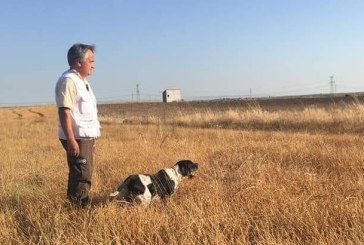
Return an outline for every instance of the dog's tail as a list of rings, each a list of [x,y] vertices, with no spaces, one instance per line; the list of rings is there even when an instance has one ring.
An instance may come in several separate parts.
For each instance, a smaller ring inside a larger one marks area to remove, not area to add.
[[[109,194],[109,199],[112,200],[116,199],[120,200],[124,200],[128,201],[128,198],[130,195],[129,191],[125,188],[121,188],[121,189],[119,188],[118,190],[114,192]]]
[[[119,191],[115,191],[115,192],[109,194],[109,201],[113,201],[117,199],[119,195]]]
[[[130,205],[133,204],[129,201],[127,201],[122,198],[120,198],[120,194],[122,194],[118,191],[116,191],[114,192],[109,194],[109,201],[113,201],[117,203],[126,205]]]
[[[115,197],[119,195],[119,191],[114,191],[116,192],[110,193],[109,197]]]

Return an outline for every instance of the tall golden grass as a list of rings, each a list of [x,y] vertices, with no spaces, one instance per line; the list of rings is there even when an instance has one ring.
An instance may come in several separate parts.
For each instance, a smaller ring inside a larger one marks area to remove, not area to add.
[[[65,155],[57,139],[56,126],[56,110],[54,106],[11,108],[0,109],[0,169],[0,244],[362,244],[364,240],[364,197],[363,106],[359,102],[343,106],[331,105],[323,107],[308,106],[302,110],[288,109],[268,110],[255,106],[247,109],[229,108],[218,111],[207,108],[175,111],[172,116],[152,115],[146,111],[145,116],[139,116],[107,110],[101,106],[102,136],[98,141],[95,159],[95,170],[92,188],[93,202],[91,206],[83,209],[70,206],[65,197],[67,170]],[[195,178],[181,182],[179,190],[165,202],[155,203],[147,207],[137,206],[124,206],[107,201],[107,196],[127,176],[134,173],[153,173],[162,168],[171,166],[180,159],[191,159],[201,165]]]

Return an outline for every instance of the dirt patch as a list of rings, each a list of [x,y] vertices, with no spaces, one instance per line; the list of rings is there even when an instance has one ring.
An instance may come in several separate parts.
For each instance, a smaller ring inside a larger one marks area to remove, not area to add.
[[[27,110],[32,113],[36,114],[41,117],[45,117],[45,115],[44,114],[40,112],[34,111],[31,109]]]

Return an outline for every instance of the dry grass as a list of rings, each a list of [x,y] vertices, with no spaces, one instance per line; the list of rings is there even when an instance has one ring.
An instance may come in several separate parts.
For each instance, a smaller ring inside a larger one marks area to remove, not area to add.
[[[210,128],[238,129],[253,130],[275,130],[313,132],[320,133],[324,132],[335,133],[364,133],[364,105],[357,101],[338,105],[333,103],[329,106],[323,106],[311,105],[298,109],[297,107],[288,109],[283,107],[279,110],[268,110],[263,108],[258,104],[252,104],[245,108],[237,107],[232,108],[226,105],[219,108],[212,109],[207,106],[198,110],[195,109],[175,108],[164,109],[162,113],[157,114],[145,113],[133,113],[135,114],[123,113],[118,114],[112,113],[105,113],[101,116],[101,120],[105,123],[134,124],[149,124],[160,125],[158,124],[189,127]],[[103,108],[103,111],[110,112],[107,108]]]
[[[231,109],[219,112],[211,111],[207,108],[191,113],[179,112],[172,118],[161,120],[161,116],[135,117],[124,117],[117,113],[110,115],[101,110],[102,126],[102,138],[97,142],[96,165],[92,190],[94,198],[92,207],[84,209],[72,208],[65,200],[67,169],[64,154],[56,135],[56,109],[50,106],[44,107],[1,109],[0,128],[0,199],[0,244],[328,244],[362,244],[364,240],[364,140],[360,135],[363,122],[363,106],[358,103],[344,106],[308,107],[303,110],[286,109],[271,111],[256,107],[246,110]],[[191,159],[200,163],[200,169],[195,179],[182,181],[179,191],[164,203],[155,203],[148,207],[134,206],[125,207],[106,201],[106,197],[126,175],[134,173],[151,173],[174,164],[179,159]]]

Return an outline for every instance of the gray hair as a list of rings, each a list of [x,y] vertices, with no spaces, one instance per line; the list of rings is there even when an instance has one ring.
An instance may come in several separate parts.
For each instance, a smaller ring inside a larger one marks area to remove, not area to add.
[[[68,63],[70,67],[78,61],[83,61],[85,60],[85,56],[87,51],[90,50],[93,52],[95,51],[95,45],[89,45],[80,43],[76,43],[69,49],[67,55]]]

